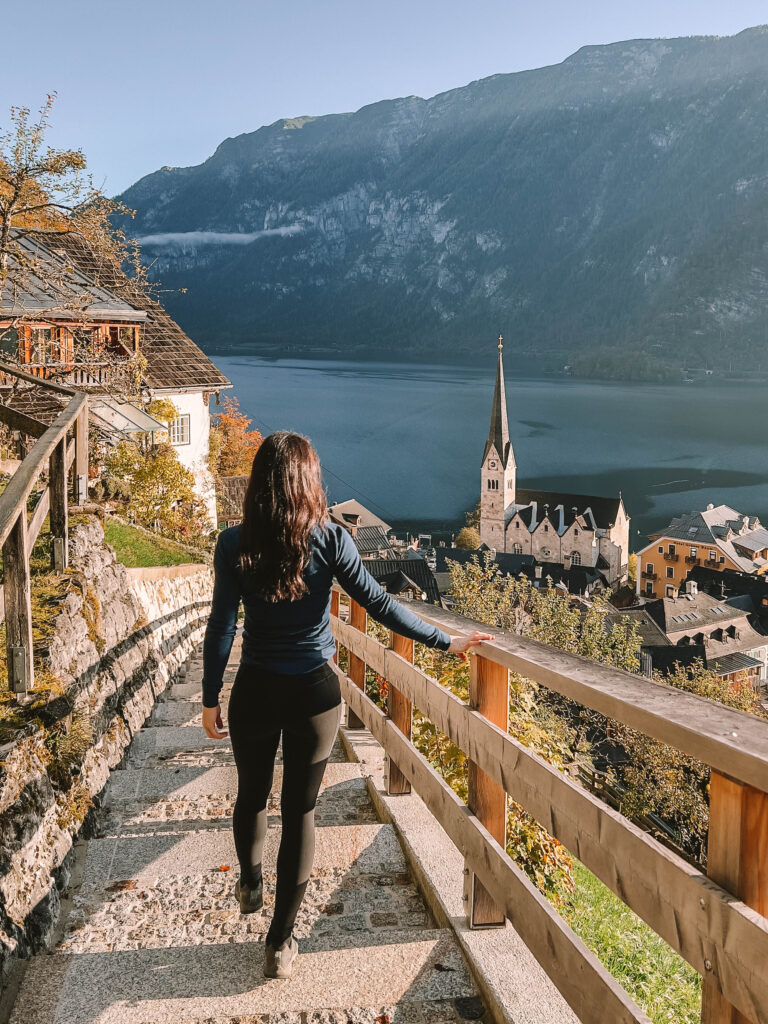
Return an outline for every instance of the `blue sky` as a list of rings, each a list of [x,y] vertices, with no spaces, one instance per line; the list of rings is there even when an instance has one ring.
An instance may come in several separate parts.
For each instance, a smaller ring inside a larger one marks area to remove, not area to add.
[[[14,5],[3,14],[3,67],[0,82],[0,126],[5,125],[10,104],[37,106],[48,91],[58,92],[52,143],[83,148],[97,183],[112,195],[161,165],[191,165],[207,158],[223,138],[254,130],[281,117],[352,110],[378,100],[403,95],[429,96],[482,77],[558,63],[581,46],[631,38],[704,34],[729,35],[768,20],[768,5],[750,0],[631,0],[506,0],[354,0],[132,0],[118,4],[115,0],[41,0]]]

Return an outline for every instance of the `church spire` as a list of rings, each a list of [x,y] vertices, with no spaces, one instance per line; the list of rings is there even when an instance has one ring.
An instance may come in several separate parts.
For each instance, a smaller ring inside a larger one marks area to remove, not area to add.
[[[486,455],[490,444],[494,445],[503,465],[506,465],[509,452],[511,447],[510,443],[503,363],[503,336],[499,333],[498,340],[498,347],[499,353],[490,427],[488,442],[486,446]]]

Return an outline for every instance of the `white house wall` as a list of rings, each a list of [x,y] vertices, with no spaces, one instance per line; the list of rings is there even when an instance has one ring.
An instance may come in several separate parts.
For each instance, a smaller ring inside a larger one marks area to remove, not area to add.
[[[215,488],[213,476],[210,471],[208,463],[210,436],[210,416],[208,403],[203,401],[204,392],[191,392],[175,393],[164,391],[155,393],[155,397],[170,400],[178,410],[179,415],[189,415],[189,444],[175,444],[174,447],[182,464],[194,473],[196,491],[207,507],[211,529],[217,526]]]

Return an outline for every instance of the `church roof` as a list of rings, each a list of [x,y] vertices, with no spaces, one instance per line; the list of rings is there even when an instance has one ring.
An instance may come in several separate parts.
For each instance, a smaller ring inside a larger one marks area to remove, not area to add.
[[[549,519],[558,527],[558,532],[562,533],[581,517],[584,521],[582,527],[591,530],[595,529],[606,530],[615,524],[622,504],[622,497],[608,498],[599,496],[575,494],[566,492],[543,491],[517,487],[515,505],[529,507],[536,503],[536,523],[543,517],[547,506]],[[521,515],[523,510],[518,508]]]

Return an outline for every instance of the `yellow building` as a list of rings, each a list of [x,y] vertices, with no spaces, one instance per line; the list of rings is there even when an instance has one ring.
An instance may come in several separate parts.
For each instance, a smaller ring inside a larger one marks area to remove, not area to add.
[[[715,506],[710,504],[704,512],[692,511],[672,520],[664,530],[650,535],[650,543],[638,553],[637,586],[638,595],[655,598],[675,598],[690,569],[699,564],[720,571],[727,569],[754,574],[768,573],[768,531],[757,518],[744,515],[725,505]]]

